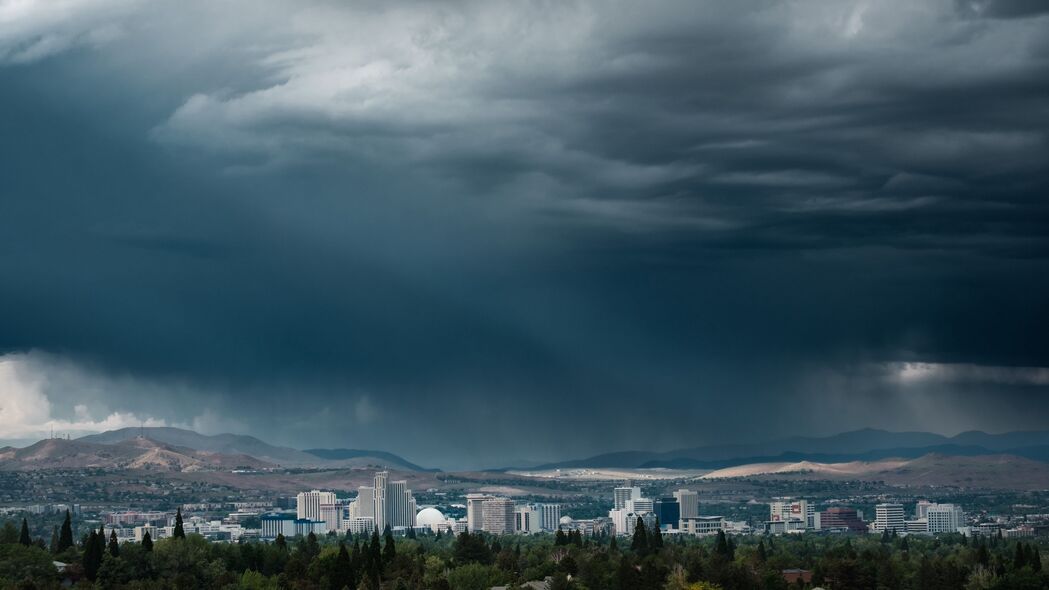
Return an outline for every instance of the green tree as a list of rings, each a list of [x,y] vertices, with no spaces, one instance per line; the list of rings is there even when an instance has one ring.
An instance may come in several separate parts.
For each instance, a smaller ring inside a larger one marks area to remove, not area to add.
[[[647,552],[649,548],[648,537],[645,524],[642,518],[638,516],[635,525],[635,529],[631,545],[631,549],[639,554],[643,554]]]
[[[142,548],[145,552],[152,552],[153,548],[153,542],[149,531],[148,530],[144,532],[141,544]]]
[[[391,528],[389,524],[387,524],[384,531],[384,544],[382,556],[384,563],[388,565],[392,563],[396,557],[396,550],[395,541],[393,537]]]
[[[649,539],[649,544],[652,549],[657,550],[662,549],[664,545],[660,527],[660,523],[658,517],[657,517],[654,524],[652,533]]]
[[[69,510],[67,510],[63,523],[60,530],[59,540],[56,553],[61,553],[70,548],[74,545],[72,528],[71,523],[71,516]]]
[[[100,537],[96,531],[92,530],[85,545],[82,558],[82,563],[85,575],[89,580],[94,581],[102,564],[104,549],[104,537]]]
[[[111,556],[115,558],[119,557],[120,553],[120,549],[116,535],[115,530],[113,530],[110,535],[108,547],[108,551]]]
[[[181,507],[178,507],[175,519],[175,524],[172,536],[177,539],[185,539],[185,535],[182,516],[181,511]]]
[[[31,545],[32,541],[29,530],[27,520],[26,518],[23,518],[19,538],[19,543],[27,547]]]

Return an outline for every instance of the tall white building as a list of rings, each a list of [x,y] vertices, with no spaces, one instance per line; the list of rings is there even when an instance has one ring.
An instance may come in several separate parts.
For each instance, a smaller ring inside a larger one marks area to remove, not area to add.
[[[561,513],[561,504],[538,504],[539,516],[539,522],[541,530],[550,531],[555,531],[560,523]]]
[[[483,505],[486,500],[494,498],[491,495],[473,493],[466,496],[467,504],[467,529],[471,532],[484,530],[484,518]]]
[[[928,532],[933,533],[953,533],[957,532],[958,528],[964,525],[964,515],[961,507],[955,504],[930,504],[927,508],[926,513],[928,525]]]
[[[680,514],[680,519],[693,518],[699,517],[699,501],[698,492],[686,489],[679,489],[673,493],[673,497],[678,501]]]
[[[321,513],[321,506],[326,504],[333,505],[337,503],[335,493],[315,490],[307,492],[302,492],[297,495],[297,519],[322,520]]]
[[[639,487],[618,487],[614,489],[614,510],[625,509],[629,500],[637,499],[641,498],[641,491]]]
[[[323,520],[328,531],[337,531],[342,530],[343,512],[342,505],[333,503],[331,504],[321,504],[319,508],[319,513],[320,517],[316,520]]]
[[[514,532],[515,517],[514,516],[514,503],[512,499],[496,497],[487,499],[482,502],[483,524],[483,530],[488,533],[495,534],[510,534]]]
[[[380,532],[384,531],[387,521],[388,514],[387,507],[388,481],[388,471],[380,471],[375,474],[374,479],[374,518],[376,526]]]
[[[631,513],[637,515],[654,512],[654,500],[647,498],[633,498],[635,499],[628,500],[626,504],[626,510]]]
[[[888,530],[888,531],[905,532],[904,513],[902,504],[887,504],[878,504],[875,509],[876,511],[876,518],[873,524],[873,530],[880,532]]]
[[[929,507],[933,504],[927,500],[921,500],[916,503],[915,510],[915,519],[918,520],[927,518],[927,512]]]
[[[535,505],[524,505],[518,506],[514,509],[514,531],[523,534],[530,534],[542,531],[540,524],[540,513]]]

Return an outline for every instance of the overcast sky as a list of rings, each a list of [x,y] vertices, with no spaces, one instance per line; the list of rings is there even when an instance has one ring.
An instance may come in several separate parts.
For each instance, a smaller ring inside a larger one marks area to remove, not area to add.
[[[385,449],[422,464],[456,467],[575,457],[616,449],[660,449],[872,427],[936,431],[1049,429],[1049,4],[1039,0],[621,2],[403,2],[0,0],[0,440],[29,440],[51,429],[79,432],[146,423],[253,434],[280,445]]]

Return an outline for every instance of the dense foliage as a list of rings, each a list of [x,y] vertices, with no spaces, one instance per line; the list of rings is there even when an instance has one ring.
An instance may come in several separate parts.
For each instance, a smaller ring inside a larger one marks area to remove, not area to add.
[[[360,537],[327,536],[270,542],[212,543],[194,534],[147,543],[118,543],[115,536],[97,530],[66,546],[67,523],[56,529],[50,544],[41,539],[25,540],[24,528],[8,521],[0,530],[0,589],[57,588],[64,583],[83,588],[170,589],[216,588],[340,590],[344,588],[372,590],[430,589],[437,590],[481,590],[551,577],[550,589],[633,590],[771,589],[784,590],[817,586],[834,589],[995,590],[1049,588],[1049,574],[1042,571],[1041,547],[1034,541],[1009,541],[995,538],[975,541],[956,535],[937,538],[875,536],[717,537],[705,539],[679,538],[641,527],[630,539],[585,538],[575,533],[526,537],[499,537],[471,534],[395,538],[389,531]],[[788,583],[782,572],[799,567],[812,573],[812,583]],[[61,571],[53,562],[65,564]]]

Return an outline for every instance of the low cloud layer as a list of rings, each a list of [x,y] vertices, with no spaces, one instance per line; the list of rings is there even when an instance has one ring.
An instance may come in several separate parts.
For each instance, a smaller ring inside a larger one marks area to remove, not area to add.
[[[112,0],[0,1],[0,157],[6,173],[0,205],[0,342],[7,374],[2,391],[9,438],[57,420],[73,425],[149,419],[210,430],[235,430],[298,446],[381,447],[434,465],[495,465],[509,458],[545,459],[625,448],[662,448],[870,426],[935,430],[1049,428],[1046,382],[1049,278],[1049,111],[1049,13],[1040,2],[998,1],[558,3],[466,2],[244,2],[160,4]],[[561,435],[569,424],[578,438],[567,448]],[[37,394],[51,410],[27,410]]]

